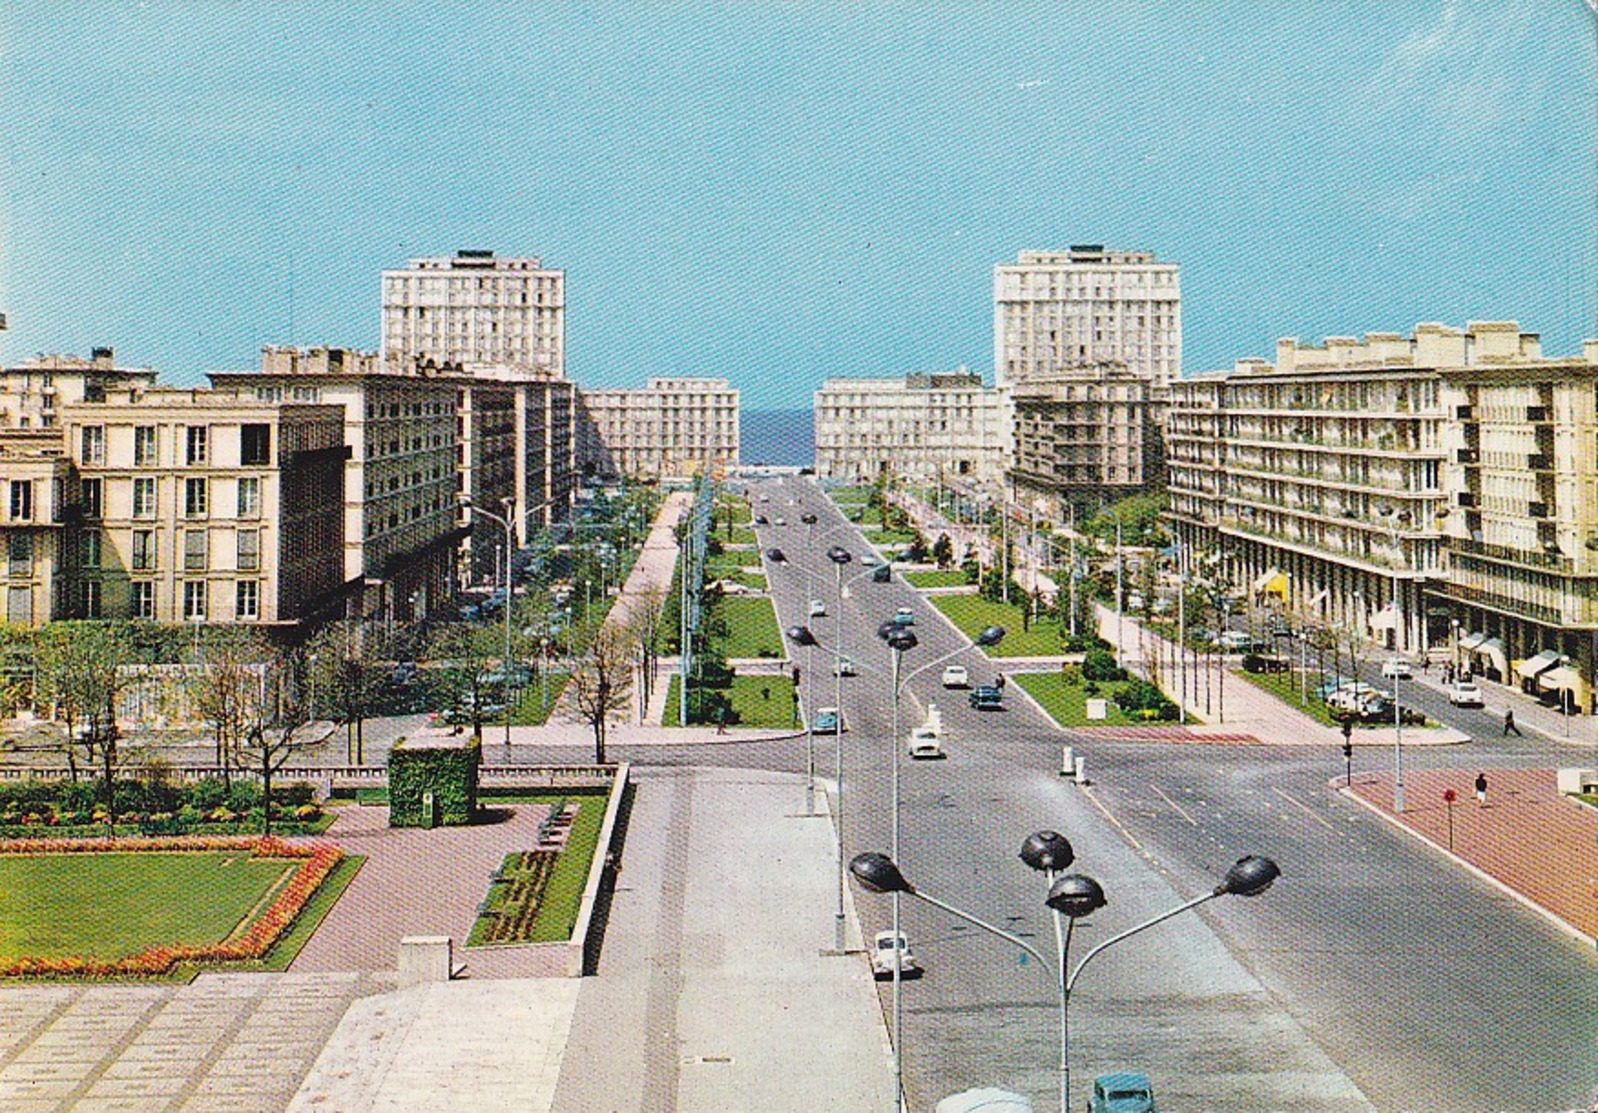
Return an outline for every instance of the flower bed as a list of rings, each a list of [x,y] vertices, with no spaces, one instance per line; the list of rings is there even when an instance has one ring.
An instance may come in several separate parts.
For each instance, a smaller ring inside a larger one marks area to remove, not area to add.
[[[256,960],[267,954],[344,856],[342,850],[331,844],[289,844],[277,838],[155,838],[105,839],[29,839],[0,842],[0,855],[50,855],[84,853],[145,853],[206,852],[248,850],[254,858],[303,859],[290,878],[242,931],[209,946],[160,945],[148,947],[136,954],[115,960],[75,956],[63,958],[23,958],[0,968],[0,977],[71,977],[94,978],[149,977],[164,975],[180,962],[213,963]]]

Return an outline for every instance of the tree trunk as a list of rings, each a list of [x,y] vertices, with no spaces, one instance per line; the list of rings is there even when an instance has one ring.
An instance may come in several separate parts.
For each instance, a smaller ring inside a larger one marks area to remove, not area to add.
[[[261,742],[263,755],[262,776],[263,838],[270,837],[271,827],[271,810],[272,762],[270,753],[263,738]]]
[[[107,838],[115,839],[115,824],[116,818],[114,772],[115,758],[114,739],[108,736],[100,741],[107,811],[108,815],[107,821],[108,827]]]

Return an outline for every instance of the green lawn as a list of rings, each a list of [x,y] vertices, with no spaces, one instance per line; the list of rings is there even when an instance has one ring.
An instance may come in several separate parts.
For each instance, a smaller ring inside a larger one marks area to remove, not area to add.
[[[719,690],[730,699],[736,717],[731,724],[741,728],[789,728],[795,725],[794,711],[795,703],[793,687],[788,675],[776,676],[734,676],[731,688]],[[667,726],[680,726],[676,716],[680,705],[680,677],[673,673],[669,682],[664,720]]]
[[[1011,673],[1011,678],[1031,695],[1055,720],[1059,727],[1149,725],[1147,720],[1127,716],[1113,701],[1115,694],[1125,686],[1125,682],[1099,681],[1097,697],[1108,700],[1106,719],[1089,721],[1086,716],[1086,683],[1080,680],[1075,684],[1066,683],[1061,670],[1044,673]]]
[[[716,646],[726,658],[780,657],[783,652],[783,645],[772,601],[768,598],[726,597],[719,604],[720,613],[724,616],[728,632],[725,637],[717,639]]]
[[[916,534],[910,530],[892,530],[874,526],[865,530],[866,539],[879,548],[887,546],[901,546],[909,544],[916,539]]]
[[[758,540],[756,532],[751,528],[743,526],[736,526],[729,532],[724,525],[718,525],[715,529],[709,532],[707,536],[716,539],[724,545],[756,545]]]
[[[972,639],[988,625],[1002,625],[1008,634],[998,646],[985,650],[992,657],[1049,656],[1062,654],[1062,643],[1059,623],[1051,619],[1033,623],[1028,631],[1022,631],[1022,612],[1019,605],[990,602],[977,595],[937,595],[928,597],[930,602]]]
[[[911,586],[919,588],[967,586],[965,572],[958,570],[938,570],[936,571],[911,571],[903,573],[904,580]]]
[[[548,678],[548,703],[543,702],[544,682],[536,676],[527,688],[523,689],[515,706],[510,709],[511,725],[516,726],[537,726],[545,723],[551,710],[558,702],[569,675],[565,672],[552,670]],[[495,719],[499,725],[503,725],[503,719]]]
[[[760,554],[754,550],[726,552],[717,556],[707,558],[706,563],[707,572],[711,578],[722,578],[746,569],[760,570],[763,566]]]
[[[0,963],[28,957],[53,958],[80,956],[113,961],[161,944],[204,946],[224,941],[298,864],[298,860],[252,858],[247,850],[221,852],[72,853],[0,856]]]
[[[569,940],[577,917],[582,894],[595,854],[609,796],[604,791],[568,792],[509,798],[488,797],[485,803],[540,804],[556,807],[574,800],[580,805],[566,841],[537,899],[536,917],[518,941],[525,942],[552,942]],[[478,944],[483,936],[484,918],[479,918],[468,938],[467,946]],[[484,902],[489,907],[505,909],[492,889]]]

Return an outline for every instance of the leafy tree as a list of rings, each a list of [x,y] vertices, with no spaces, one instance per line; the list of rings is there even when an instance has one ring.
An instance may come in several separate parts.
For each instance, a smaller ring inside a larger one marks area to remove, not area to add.
[[[1086,652],[1082,665],[1083,676],[1090,681],[1112,681],[1124,679],[1127,674],[1118,665],[1114,654],[1107,649],[1093,649]]]
[[[263,641],[251,630],[234,627],[225,637],[213,639],[205,650],[203,659],[185,670],[185,683],[193,706],[198,715],[211,726],[215,743],[215,759],[225,784],[229,784],[233,756],[242,741],[250,706],[260,702],[259,688],[263,681],[263,662],[269,653]]]
[[[934,544],[931,551],[932,558],[940,569],[947,569],[952,565],[954,556],[952,542],[946,533],[940,535]]]
[[[66,747],[72,779],[77,779],[76,753],[80,748],[89,764],[101,766],[109,835],[115,832],[115,777],[119,762],[116,708],[119,696],[133,678],[127,667],[132,664],[126,642],[115,625],[101,622],[65,622],[48,624],[38,632],[36,646],[40,700],[54,706],[56,715],[67,727]]]

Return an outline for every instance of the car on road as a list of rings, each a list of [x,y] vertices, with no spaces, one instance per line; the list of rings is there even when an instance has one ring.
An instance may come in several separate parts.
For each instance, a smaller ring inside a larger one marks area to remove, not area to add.
[[[974,709],[981,710],[1003,710],[1003,695],[998,687],[990,685],[982,685],[971,690],[968,698],[969,706]]]
[[[884,564],[874,568],[871,578],[874,583],[886,583],[891,581],[891,569],[888,565]]]
[[[864,551],[860,557],[860,561],[861,566],[867,568],[876,567],[879,562],[875,554],[869,551]]]
[[[842,657],[837,660],[833,668],[833,675],[840,677],[850,677],[858,675],[855,663],[849,657]]]
[[[878,979],[892,978],[895,967],[899,970],[901,979],[916,977],[923,972],[911,950],[904,932],[895,933],[891,930],[875,933],[871,950],[871,961],[874,976]]]
[[[908,752],[910,757],[915,760],[942,759],[946,756],[940,741],[935,732],[923,727],[912,731]]]
[[[908,626],[916,624],[913,610],[907,606],[900,606],[895,612],[893,621],[900,626]]]
[[[1246,631],[1226,630],[1212,637],[1211,644],[1229,652],[1240,652],[1250,649],[1254,640]]]
[[[1481,689],[1473,680],[1459,680],[1450,684],[1447,690],[1448,699],[1451,705],[1461,707],[1484,707],[1484,701]]]
[[[969,672],[965,666],[959,665],[949,665],[942,672],[942,685],[946,688],[968,688],[970,684]]]
[[[824,600],[812,599],[809,603],[808,613],[810,617],[825,617],[827,612]]]
[[[780,516],[774,519],[773,524],[779,527],[785,527],[787,524],[787,520],[783,517]]]
[[[1088,1104],[1088,1113],[1156,1113],[1156,1106],[1151,1082],[1147,1075],[1140,1072],[1115,1072],[1097,1076]]]
[[[840,731],[840,720],[839,709],[835,707],[819,707],[812,722],[810,731],[812,735],[830,734],[837,735]]]
[[[1291,660],[1283,656],[1253,653],[1244,655],[1241,665],[1245,672],[1256,673],[1278,673],[1291,671]]]
[[[757,514],[754,518],[754,524],[759,525],[766,525],[770,524],[768,518],[762,514]]]
[[[787,559],[783,549],[774,547],[767,550],[765,555],[768,560],[774,563],[785,563]]]
[[[1413,679],[1414,675],[1412,665],[1407,659],[1397,656],[1393,656],[1384,660],[1381,669],[1382,677],[1388,679]]]

